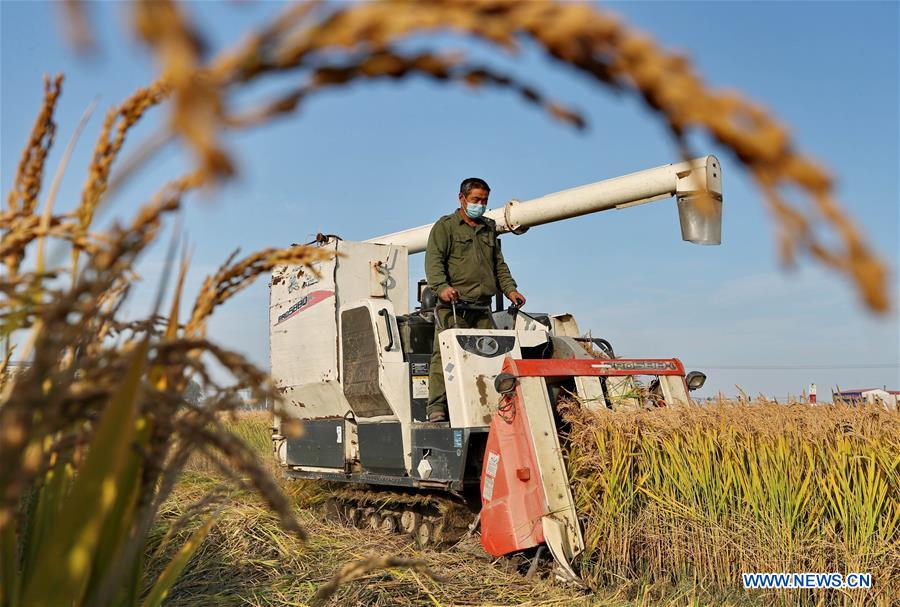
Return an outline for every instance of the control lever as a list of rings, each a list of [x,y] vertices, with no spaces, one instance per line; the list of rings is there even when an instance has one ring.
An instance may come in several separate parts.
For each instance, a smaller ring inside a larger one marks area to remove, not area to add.
[[[444,302],[439,300],[435,306],[434,310],[435,324],[443,331],[445,327],[441,323],[438,310],[450,308],[452,312],[453,324],[452,328],[460,328],[458,323],[457,314],[457,307],[461,312],[470,311],[481,311],[490,312],[490,306],[477,304],[477,303],[464,300],[455,301],[450,299],[449,306]]]
[[[513,326],[515,326],[515,318],[518,313],[522,314],[536,323],[543,325],[539,320],[525,312],[521,308],[515,304],[511,303],[506,312],[513,318]]]

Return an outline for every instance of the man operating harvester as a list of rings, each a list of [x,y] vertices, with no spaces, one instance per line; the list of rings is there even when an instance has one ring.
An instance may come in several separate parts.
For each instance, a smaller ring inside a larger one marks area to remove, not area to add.
[[[525,302],[525,297],[519,293],[498,245],[495,221],[482,216],[486,209],[490,188],[483,179],[469,178],[461,182],[459,195],[460,209],[439,219],[432,228],[428,240],[425,259],[426,278],[430,287],[439,299],[435,314],[436,323],[429,377],[429,397],[426,411],[429,422],[443,422],[448,420],[448,412],[443,367],[440,350],[439,331],[450,328],[494,328],[490,308],[491,300],[499,289],[515,305],[521,307]]]

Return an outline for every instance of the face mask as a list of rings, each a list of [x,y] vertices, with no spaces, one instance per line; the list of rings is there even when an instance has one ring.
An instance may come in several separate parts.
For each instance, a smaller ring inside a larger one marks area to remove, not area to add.
[[[468,217],[474,219],[480,218],[486,210],[486,204],[475,204],[467,202],[465,212]]]

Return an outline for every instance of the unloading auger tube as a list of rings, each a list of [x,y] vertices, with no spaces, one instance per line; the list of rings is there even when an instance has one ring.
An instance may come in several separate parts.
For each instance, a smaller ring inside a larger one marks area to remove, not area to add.
[[[721,164],[715,156],[710,155],[683,162],[670,164],[550,194],[528,201],[509,200],[503,207],[486,211],[485,216],[495,220],[498,232],[520,234],[535,226],[607,210],[625,208],[676,196],[677,200],[682,239],[696,244],[717,245],[721,243],[722,199],[722,177]],[[410,254],[424,252],[433,223],[371,239],[365,242],[405,246]]]

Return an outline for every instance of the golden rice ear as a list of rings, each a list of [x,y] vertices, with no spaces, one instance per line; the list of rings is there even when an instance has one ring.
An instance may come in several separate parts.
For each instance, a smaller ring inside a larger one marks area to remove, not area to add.
[[[87,234],[97,210],[109,186],[111,169],[125,142],[128,132],[144,115],[147,110],[162,102],[170,93],[170,88],[164,83],[160,81],[145,88],[139,88],[123,102],[108,111],[95,147],[87,178],[82,190],[81,199],[75,213],[77,218],[75,238],[82,238]],[[73,282],[78,272],[80,249],[76,247],[72,252],[72,268]]]
[[[233,175],[235,171],[230,155],[222,147],[220,139],[223,87],[204,69],[203,61],[206,45],[201,33],[189,20],[181,4],[168,0],[141,1],[132,4],[134,28],[140,39],[156,52],[160,63],[161,78],[171,87],[173,94],[173,110],[169,117],[170,128],[187,142],[197,158],[198,169],[208,181]]]
[[[12,186],[7,198],[7,209],[3,215],[4,233],[2,241],[6,250],[1,257],[9,278],[14,280],[25,254],[24,245],[30,242],[31,238],[20,239],[18,246],[10,247],[7,239],[25,222],[32,218],[42,186],[46,159],[54,140],[56,125],[53,119],[56,104],[61,93],[63,78],[62,74],[58,74],[52,81],[48,76],[44,77],[44,98],[28,140],[23,150]]]
[[[231,263],[238,252],[236,250],[214,276],[208,276],[196,298],[191,317],[185,325],[185,336],[202,337],[206,330],[206,321],[215,308],[251,284],[259,275],[269,272],[275,267],[281,265],[303,265],[308,266],[315,261],[332,258],[335,254],[333,250],[308,246],[294,246],[284,249],[269,248],[250,255],[235,263]]]
[[[58,74],[51,80],[48,76],[44,76],[44,98],[18,166],[14,182],[7,199],[7,207],[10,212],[23,216],[31,215],[37,204],[37,198],[41,189],[46,158],[55,136],[56,124],[53,119],[56,104],[60,95],[64,78],[62,74]]]

